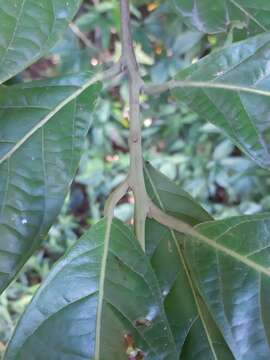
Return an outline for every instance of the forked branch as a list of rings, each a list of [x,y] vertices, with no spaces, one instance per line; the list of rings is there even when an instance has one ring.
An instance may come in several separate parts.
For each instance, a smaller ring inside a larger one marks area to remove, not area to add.
[[[128,0],[120,0],[121,8],[122,38],[122,51],[121,64],[128,74],[129,86],[129,98],[130,114],[129,118],[130,128],[129,140],[130,156],[130,164],[129,175],[125,182],[116,189],[109,200],[106,213],[110,219],[113,215],[113,210],[119,200],[130,188],[133,192],[135,200],[135,213],[134,217],[135,223],[135,234],[143,249],[145,249],[145,224],[147,216],[151,217],[161,224],[171,229],[192,237],[223,253],[239,260],[249,266],[258,268],[259,265],[246,258],[239,259],[239,254],[231,250],[198,232],[196,229],[178,219],[171,217],[155,205],[150,199],[146,191],[143,169],[143,161],[141,132],[140,111],[140,94],[141,90],[148,94],[153,94],[179,87],[205,87],[205,82],[179,81],[171,81],[162,85],[156,86],[151,85],[145,86],[140,76],[132,41],[129,6]],[[233,90],[232,86],[222,84],[210,83],[208,88],[222,88],[226,87],[229,90]],[[253,92],[255,89],[241,89],[242,91]],[[268,271],[262,268],[261,271],[269,275]]]

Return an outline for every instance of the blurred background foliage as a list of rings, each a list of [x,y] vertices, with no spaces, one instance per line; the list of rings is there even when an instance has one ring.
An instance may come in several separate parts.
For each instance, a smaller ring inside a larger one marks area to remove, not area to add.
[[[192,195],[210,212],[217,218],[243,214],[250,214],[270,210],[270,180],[267,172],[259,168],[236,148],[218,129],[201,119],[182,103],[176,103],[169,92],[157,97],[142,97],[142,121],[145,158]],[[102,216],[105,200],[112,189],[124,179],[129,162],[127,141],[128,133],[127,85],[124,79],[117,79],[112,83],[105,86],[95,112],[91,116],[92,125],[89,132],[81,164],[62,211],[42,247],[30,260],[16,281],[4,294],[0,301],[0,355],[13,330],[14,325],[35,291],[54,263],[73,242],[88,228]],[[227,35],[207,36],[195,31],[189,31],[179,18],[171,0],[154,1],[132,0],[132,21],[136,52],[142,75],[146,81],[161,83],[172,77],[181,69],[223,46],[239,39],[239,35],[232,29]],[[46,58],[45,57],[10,82],[27,81],[91,68],[93,72],[118,59],[120,54],[120,43],[119,39],[120,19],[118,0],[85,0],[74,21],[67,30],[63,38]],[[128,194],[117,208],[116,216],[131,222],[133,202],[132,196]]]

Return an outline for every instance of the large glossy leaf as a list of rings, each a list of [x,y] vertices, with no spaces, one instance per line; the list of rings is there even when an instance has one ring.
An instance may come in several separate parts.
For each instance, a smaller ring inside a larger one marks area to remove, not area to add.
[[[75,14],[82,0],[0,0],[0,84],[10,78],[41,57],[55,44]]]
[[[202,32],[209,33],[218,33],[227,31],[232,25],[248,28],[248,33],[256,33],[268,31],[270,30],[270,3],[266,0],[196,0],[173,0],[180,15],[187,25]]]
[[[93,109],[96,98],[100,88],[99,84],[91,86],[83,92],[84,86],[91,83],[90,73],[50,80],[35,82],[0,88],[0,235],[0,292],[5,288],[32,253],[38,247],[61,208],[63,201],[78,164],[85,137],[90,124],[90,113]],[[81,91],[81,95],[75,98]]]
[[[180,100],[184,100],[194,111],[220,128],[244,151],[261,166],[268,168],[270,167],[270,79],[269,67],[270,55],[269,49],[270,43],[270,34],[264,34],[235,44],[212,54],[179,73],[177,78],[187,81],[186,88],[181,87],[174,91],[174,95]]]
[[[261,215],[245,216],[210,222],[196,226],[197,230],[215,242],[234,252],[233,257],[223,252],[198,242],[194,239],[187,239],[187,251],[188,257],[193,266],[194,273],[201,292],[211,312],[223,333],[236,359],[241,360],[247,359],[252,360],[270,359],[270,235],[270,213]]]
[[[221,359],[228,360],[233,358],[217,327],[213,321],[205,305],[201,299],[190,273],[190,265],[185,257],[183,245],[183,237],[179,234],[164,227],[153,220],[148,220],[146,227],[146,250],[159,282],[163,297],[164,305],[165,309],[177,347],[178,355],[177,359],[198,359],[202,360]],[[147,189],[150,196],[154,202],[166,212],[192,225],[205,221],[211,220],[210,215],[195,202],[191,197],[163,175],[156,170],[150,165],[146,163],[145,170],[145,176]]]
[[[24,359],[33,360],[87,360],[91,359],[100,360],[128,360],[124,339],[128,333],[134,342],[134,347],[139,347],[143,352],[146,360],[173,360],[177,359],[174,341],[163,308],[160,290],[156,279],[148,259],[141,249],[139,244],[130,229],[118,220],[113,220],[111,227],[109,221],[102,220],[80,239],[66,255],[59,261],[37,293],[21,320],[11,341],[4,360],[20,360]]]

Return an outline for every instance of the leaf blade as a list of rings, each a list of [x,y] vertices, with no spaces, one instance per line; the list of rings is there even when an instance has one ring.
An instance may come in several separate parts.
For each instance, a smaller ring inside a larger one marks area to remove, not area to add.
[[[77,98],[71,101],[53,116],[18,148],[0,164],[1,179],[0,184],[0,225],[1,229],[0,252],[1,261],[0,270],[0,292],[8,285],[28,258],[39,245],[60,210],[70,183],[75,173],[83,146],[83,142],[90,124],[89,113],[93,109],[96,97],[101,86],[97,84],[90,87]],[[73,87],[63,90],[64,78],[58,81],[61,85],[57,87],[57,79],[5,88],[2,93],[0,106],[8,105],[0,110],[0,118],[1,126],[0,137],[2,141],[0,145],[0,151],[2,160],[10,150],[25,134],[31,127],[40,121],[67,95],[67,91],[72,92],[76,91],[78,87]],[[76,77],[68,76],[65,84],[75,81]],[[40,113],[40,106],[47,103],[51,105]],[[54,89],[49,93],[45,85],[49,86],[49,84],[54,84]],[[9,142],[7,147],[4,142],[7,138]],[[20,104],[20,110],[15,106]],[[19,122],[23,126],[18,126]]]
[[[208,56],[180,73],[177,78],[182,80],[204,82],[206,87],[204,89],[202,84],[197,88],[187,88],[182,88],[173,92],[177,99],[183,100],[195,111],[204,118],[223,130],[242,150],[261,166],[268,168],[270,163],[269,142],[269,127],[267,121],[268,117],[267,113],[269,105],[269,84],[267,66],[265,59],[267,59],[267,50],[269,43],[269,34],[264,34],[232,45]],[[251,90],[251,94],[240,90],[241,87],[246,87]],[[252,89],[260,91],[257,93],[252,93]],[[214,88],[216,83],[219,88]],[[222,83],[225,85],[222,90]],[[209,89],[207,85],[209,82]]]
[[[107,218],[96,225],[78,241],[68,253],[56,265],[41,288],[37,293],[20,322],[6,352],[5,360],[13,360],[31,356],[31,359],[64,359],[69,355],[75,360],[83,358],[88,359],[94,357],[96,342],[96,322],[100,284],[100,276],[102,260],[104,256],[104,239],[106,230]],[[127,360],[127,355],[123,340],[126,333],[131,332],[136,345],[143,350],[147,359],[175,359],[174,345],[160,299],[157,283],[148,261],[129,228],[117,220],[113,220],[111,228],[105,279],[105,290],[102,296],[103,305],[102,316],[100,353],[96,352],[97,359],[112,359]],[[136,321],[148,318],[151,325],[135,325]],[[60,331],[64,324],[64,334]],[[46,347],[47,353],[40,351]]]
[[[269,14],[270,10],[269,4],[263,3],[258,0],[257,1],[235,0],[217,0],[214,5],[210,0],[205,0],[197,2],[196,0],[189,1],[185,0],[174,0],[174,3],[179,14],[187,25],[200,31],[206,33],[213,34],[225,32],[233,25],[240,28],[244,27],[248,29],[247,32],[254,34],[257,34],[261,32],[266,32],[270,30]]]
[[[198,246],[195,238],[187,240],[187,255],[194,264],[194,273],[202,294],[231,349],[237,359],[244,359],[247,353],[250,359],[254,359],[259,356],[266,359],[270,355],[269,338],[269,319],[266,298],[269,291],[270,280],[269,282],[270,273],[266,274],[260,271],[260,267],[269,268],[269,242],[268,238],[269,214],[263,214],[255,216],[244,216],[202,224],[196,227],[199,232],[207,237],[239,254],[239,259],[233,258],[226,254],[205,245]],[[241,261],[241,258],[248,258],[260,266],[256,267],[251,267]],[[210,297],[216,295],[216,300]]]
[[[177,346],[180,359],[193,359],[197,358],[204,359],[233,359],[232,355],[209,313],[198,292],[195,284],[192,278],[191,267],[186,258],[183,245],[183,236],[166,228],[152,220],[148,220],[146,227],[146,251],[151,261],[152,266],[158,279],[163,296],[165,309]],[[164,211],[192,225],[212,219],[210,215],[202,208],[186,193],[163,175],[153,168],[150,164],[145,164],[145,175],[147,191],[151,199]],[[172,197],[168,196],[168,192],[172,194]]]
[[[28,0],[12,0],[8,1],[0,0],[0,84],[6,81],[43,56],[57,41],[66,28],[78,9],[81,1],[77,0],[69,0],[68,2],[63,0],[54,0],[50,1],[42,0],[35,2]]]

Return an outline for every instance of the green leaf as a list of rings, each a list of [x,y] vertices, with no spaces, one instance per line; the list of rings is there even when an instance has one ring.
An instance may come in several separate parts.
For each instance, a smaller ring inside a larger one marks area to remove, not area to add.
[[[215,0],[214,2],[211,0],[174,0],[175,5],[178,12],[187,25],[200,31],[209,34],[225,32],[232,26],[248,28],[248,33],[257,34],[261,32],[265,32],[270,30],[270,2],[263,0]]]
[[[35,1],[29,0],[0,0],[0,84],[12,77],[37,60],[50,50],[60,37],[77,11],[81,2],[80,0],[39,0]]]
[[[270,214],[261,214],[261,215],[245,216],[210,222],[196,226],[196,230],[216,243],[235,253],[233,257],[223,252],[190,238],[186,241],[188,258],[193,265],[193,271],[203,297],[232,351],[236,359],[270,359],[270,315],[269,310],[270,288],[270,240],[269,236],[270,230]]]
[[[262,167],[270,168],[270,124],[269,120],[270,102],[269,53],[270,34],[263,34],[235,44],[211,54],[178,74],[177,79],[184,80],[182,87],[177,89],[173,92],[177,99],[185,101],[191,109],[195,111],[201,116],[220,128],[247,154]]]
[[[95,101],[100,88],[99,84],[87,87],[95,78],[89,79],[90,73],[78,75],[72,75],[45,81],[40,81],[8,87],[0,86],[0,234],[0,293],[8,285],[26,261],[40,244],[61,208],[70,183],[75,173],[79,160],[85,137],[90,125],[90,113],[94,107]]]
[[[130,334],[135,342],[133,346],[142,350],[147,360],[177,360],[174,341],[163,308],[161,296],[155,276],[148,260],[130,229],[118,220],[111,222],[104,219],[88,231],[57,264],[39,290],[22,318],[10,343],[5,356],[5,360],[25,359],[38,360],[64,360],[68,359],[77,360],[85,359],[106,360],[128,360],[124,338],[126,334]]]
[[[144,168],[145,170],[145,179],[146,183],[147,191],[152,200],[160,207],[164,208],[168,214],[175,217],[180,219],[192,225],[210,220],[212,220],[212,218],[188,193],[184,191],[172,181],[171,181],[164,175],[155,169],[150,163],[146,163]]]
[[[151,260],[151,263],[158,279],[163,296],[164,306],[175,340],[178,352],[178,358],[185,360],[192,359],[208,360],[213,359],[233,359],[233,357],[211,317],[205,305],[201,299],[190,273],[190,265],[185,257],[183,245],[183,236],[178,233],[171,231],[153,220],[148,220],[146,227],[146,251]],[[205,221],[212,220],[211,216],[194,201],[191,197],[163,175],[153,168],[150,164],[146,164],[145,169],[145,177],[147,189],[150,197],[161,209],[174,216],[192,225]]]

